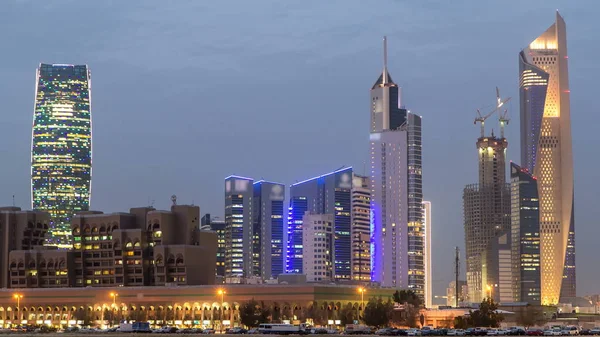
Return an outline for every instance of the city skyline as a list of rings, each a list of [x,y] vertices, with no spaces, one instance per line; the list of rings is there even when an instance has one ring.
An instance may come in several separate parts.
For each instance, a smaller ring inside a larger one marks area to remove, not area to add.
[[[170,195],[174,193],[178,194],[181,198],[185,198],[186,202],[188,199],[190,202],[194,201],[202,205],[204,209],[211,211],[212,213],[219,214],[222,207],[218,207],[218,203],[208,200],[214,198],[215,193],[213,193],[213,188],[206,189],[202,188],[202,195],[194,194],[190,194],[185,188],[181,193],[182,185],[174,184],[169,187],[159,184],[159,190],[149,193],[145,190],[135,191],[135,200],[139,201],[144,202],[148,199],[148,203],[152,200],[157,200],[157,202],[163,205],[167,203]],[[356,163],[355,167],[362,167],[360,160],[354,159],[346,153],[347,154],[342,153],[338,159],[337,157],[333,160],[323,160],[318,162],[310,162],[305,165],[302,169],[303,173],[299,174],[298,171],[292,171],[288,173],[278,173],[271,175],[270,173],[275,171],[268,172],[269,170],[260,171],[259,167],[255,167],[251,165],[248,170],[243,171],[254,176],[258,176],[262,175],[267,176],[271,176],[276,177],[278,181],[282,181],[286,183],[293,181],[293,177],[298,176],[305,176],[310,175],[310,172],[322,172],[333,167],[338,167],[331,163],[334,162],[343,164],[345,163],[352,164]],[[445,200],[440,197],[440,192],[431,193],[431,191],[434,191],[432,185],[435,186],[436,180],[435,176],[437,175],[433,169],[436,166],[432,166],[429,170],[430,173],[427,173],[428,179],[434,179],[432,182],[428,183],[430,192],[429,193],[425,193],[428,199],[432,199],[433,202],[440,206],[436,206],[435,211],[439,215],[434,215],[434,219],[441,219],[443,214],[443,218],[447,218],[447,214],[453,215],[454,211],[448,212],[448,206],[442,206],[444,204],[439,202],[439,200]],[[424,94],[421,93],[414,96],[411,94],[410,96],[417,101],[412,101],[410,104],[411,107],[419,107],[418,113],[427,116],[432,116],[430,117],[426,117],[426,121],[429,123],[436,123],[433,121],[441,115],[441,110],[428,110],[427,104],[419,104],[418,102],[419,96]],[[121,210],[122,206],[117,204],[116,202],[112,203],[109,201],[107,201],[107,194],[110,189],[103,187],[104,191],[101,190],[100,193],[104,193],[104,196],[101,195],[98,200],[100,204],[96,204],[96,199],[94,199],[94,209],[108,209]],[[414,72],[411,76],[411,72],[404,69],[400,67],[394,67],[394,74],[399,73],[395,76],[395,80],[402,79],[403,87],[409,88],[415,92],[420,90],[418,82],[413,89],[412,82],[405,82],[407,77],[414,76]],[[105,186],[118,186],[119,182],[123,184],[123,186],[132,186],[132,190],[137,183],[141,177],[133,177],[133,179],[128,178],[128,183],[123,182],[123,177],[131,177],[123,174],[122,176],[116,175],[114,176],[115,182],[107,185],[107,173],[101,173],[105,176],[103,182]],[[488,101],[482,97],[487,97],[486,95],[478,96],[476,95],[481,93],[476,91],[472,98],[466,99],[462,98],[461,100],[464,100],[466,105],[471,106],[474,108],[478,106],[480,102]],[[210,171],[201,171],[209,176],[211,180],[221,181],[223,174],[224,173],[232,170],[221,170],[216,168],[212,168],[208,170]],[[545,20],[539,20],[536,25],[531,26],[537,26],[537,30],[533,29],[526,29],[527,33],[523,35],[531,36],[535,36],[535,32],[540,31],[539,27],[543,27],[547,26],[548,17],[548,13],[544,13]],[[461,112],[460,116],[466,115],[462,118],[460,117],[457,119],[464,119],[463,123],[466,125],[460,130],[464,130],[464,133],[470,133],[472,136],[476,134],[476,130],[468,127],[470,116],[467,116],[469,112]],[[172,167],[167,166],[165,168],[163,164],[158,165],[156,164],[151,164],[152,170],[162,170],[166,172],[167,181],[173,181],[169,176],[171,170],[175,170],[179,167],[176,165]],[[457,153],[457,161],[461,162],[460,161],[461,155],[457,152],[469,152],[467,146],[462,146],[459,139],[455,145],[453,142],[453,153]],[[515,134],[516,132],[511,129],[516,129],[516,126],[509,126],[507,132],[510,134],[506,137],[514,144],[517,144],[517,137],[512,137],[510,133]],[[17,194],[16,200],[20,205],[22,202],[19,196],[19,189],[12,187],[17,185],[12,185],[7,183],[8,188],[16,191],[9,194]],[[108,136],[107,134],[103,140],[105,149],[103,151],[104,161],[111,157],[106,150],[107,143],[106,138],[110,136]],[[441,244],[438,249],[434,252],[434,256],[438,256],[448,255],[443,253],[445,244]],[[451,273],[447,270],[444,272],[439,274],[435,279],[443,278],[446,279],[451,279]],[[374,38],[372,35],[370,38],[371,42],[369,42],[371,46],[375,47],[380,38],[380,36],[385,34],[381,34]],[[520,43],[520,44],[515,41],[511,46],[517,45],[517,48],[512,47],[506,49],[511,49],[513,53],[521,47],[526,43]],[[377,69],[376,66],[373,66],[373,62],[369,62],[370,66],[366,65],[365,68],[367,68],[368,72],[372,73],[374,69]],[[450,236],[450,243],[446,246],[452,246],[460,243],[460,240],[452,239],[451,240],[452,236]],[[512,84],[510,87],[510,92],[515,92],[514,75],[515,71],[513,71],[513,78],[510,80]],[[468,182],[465,178],[466,175],[461,175],[455,180],[459,180],[461,184]],[[4,200],[3,204],[11,204],[10,196],[3,196]],[[363,95],[364,91],[353,90],[354,95],[364,97]],[[171,148],[172,153],[180,155],[180,151],[176,146]],[[453,220],[453,224],[449,225],[453,228],[460,228],[460,226],[456,226],[461,222]],[[131,119],[125,115],[124,117],[125,121],[123,124],[128,125],[126,124],[131,122]],[[138,166],[128,164],[132,166],[124,166],[130,170],[135,170]],[[453,190],[455,194],[457,190],[453,187],[450,181],[447,189]],[[281,167],[276,167],[275,170],[278,171],[286,171],[286,166]],[[106,162],[101,165],[104,167],[104,171],[110,165],[112,165],[111,162],[107,163]],[[359,113],[365,109],[352,109],[353,113]],[[585,212],[585,208],[580,207],[578,210],[578,220],[580,212]],[[110,110],[111,107],[104,103],[103,110]],[[435,138],[426,138],[425,141],[434,142],[435,144]],[[121,158],[118,151],[116,151],[115,158],[117,160]],[[317,126],[313,132],[317,132],[324,131]],[[443,262],[446,260],[438,258],[434,258],[438,262]],[[173,124],[166,123],[167,131]],[[162,138],[164,142],[169,143],[168,137]],[[591,225],[585,223],[580,226],[584,228]],[[516,109],[513,108],[512,113],[514,118],[516,113]],[[439,228],[436,223],[433,224],[435,231]],[[588,220],[588,221],[592,219],[592,217],[588,216],[583,218]],[[518,157],[514,155],[509,156],[512,160]],[[398,38],[391,34],[387,35],[394,39]],[[502,62],[510,63],[510,59],[507,59]],[[198,200],[198,197],[208,199],[206,200]],[[578,164],[578,172],[580,169],[582,165]],[[155,117],[150,117],[150,121],[154,118],[155,123],[156,121]],[[364,157],[364,153],[360,153],[360,157]],[[175,189],[175,191],[164,193],[164,191],[168,191],[174,190]],[[178,141],[182,138],[176,137],[176,141]],[[262,138],[260,136],[257,140],[260,142]],[[142,149],[148,149],[150,148],[142,146]],[[210,174],[211,170],[217,171],[215,173],[211,173]],[[571,56],[578,54],[571,52]],[[456,118],[457,114],[453,114],[453,118]],[[237,127],[233,126],[233,130],[237,130]],[[115,187],[119,189],[123,189],[125,187]],[[360,82],[361,81],[353,79],[352,81]],[[133,192],[124,191],[125,194]],[[437,269],[437,265],[442,265],[439,263],[436,264],[436,271]],[[573,44],[572,38],[570,41],[571,45]],[[362,86],[365,83],[357,83]],[[307,145],[310,149],[310,141]],[[358,141],[364,142],[363,138]],[[172,133],[170,132],[166,132],[167,135]],[[457,217],[450,216],[450,219]],[[310,105],[316,105],[318,104],[312,103]],[[428,147],[429,148],[433,147],[430,144]],[[306,158],[303,153],[302,158]],[[434,160],[425,158],[424,160]],[[362,173],[359,169],[357,173]],[[512,94],[511,96],[515,97],[516,95]],[[586,139],[581,136],[580,140],[581,139]],[[292,117],[291,124],[294,120]],[[401,50],[401,48],[397,48],[397,50]],[[403,85],[411,83],[411,85]],[[466,167],[465,171],[469,171]],[[436,285],[436,289],[440,287]],[[525,27],[520,29],[525,30]],[[468,111],[474,110],[473,109],[469,109]],[[120,133],[117,130],[117,135]],[[200,156],[205,157],[205,154]],[[430,156],[435,158],[435,155]],[[215,162],[215,159],[210,161]],[[158,193],[158,191],[163,191],[163,192]],[[443,235],[438,237],[445,237]],[[256,126],[254,123],[251,125]],[[398,55],[402,55],[400,52]],[[29,103],[31,100],[29,97]],[[106,103],[106,98],[104,98],[104,99]],[[258,120],[261,120],[260,116]],[[284,123],[288,125],[288,122]],[[282,125],[281,123],[276,125]],[[348,138],[342,138],[345,140]],[[151,140],[149,144],[152,144]],[[585,196],[581,197],[585,199]],[[427,185],[425,188],[428,189]],[[441,268],[444,269],[443,265]],[[514,70],[512,66],[511,69]],[[153,99],[148,99],[151,101]],[[467,109],[462,110],[467,111]],[[235,171],[240,171],[239,169]],[[103,122],[106,123],[106,120]],[[439,293],[439,290],[436,292]],[[311,97],[312,95],[308,96]]]

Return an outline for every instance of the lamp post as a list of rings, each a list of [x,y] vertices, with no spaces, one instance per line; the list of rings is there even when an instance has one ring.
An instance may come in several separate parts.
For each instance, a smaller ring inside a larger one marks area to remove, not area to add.
[[[363,318],[364,316],[364,309],[365,311],[364,304],[364,294],[366,291],[367,290],[363,287],[360,287],[358,290],[361,296],[361,307],[363,311]],[[360,311],[359,309],[358,315],[359,317],[357,318],[360,318]]]
[[[223,307],[224,299],[225,290],[219,288],[218,293],[221,297],[221,303],[220,307],[221,311],[220,316],[221,327],[220,329],[222,334],[223,332],[223,327],[224,323],[223,318],[224,311]]]
[[[118,293],[112,292],[111,291],[110,295],[113,299],[113,309],[112,326],[116,325],[115,324],[115,320],[116,298],[119,296]]]
[[[17,308],[18,314],[17,319],[19,320],[19,324],[21,323],[20,321],[22,321],[22,316],[20,308],[20,301],[23,297],[23,295],[21,294],[14,294],[13,296],[17,301]]]

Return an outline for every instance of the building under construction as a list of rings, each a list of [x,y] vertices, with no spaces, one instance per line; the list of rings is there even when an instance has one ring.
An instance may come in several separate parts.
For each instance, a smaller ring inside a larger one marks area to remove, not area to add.
[[[491,239],[510,230],[510,186],[506,182],[506,151],[508,143],[504,136],[503,130],[501,130],[501,137],[494,136],[493,131],[491,136],[484,136],[483,122],[500,108],[507,100],[501,101],[498,93],[498,102],[495,110],[484,117],[480,115],[476,122],[481,122],[482,126],[481,137],[477,140],[479,177],[479,183],[465,186],[463,194],[466,260],[467,282],[470,302],[479,302],[484,298],[490,296],[493,290],[488,287],[499,283],[499,280],[483,279],[483,269],[482,257],[489,246]],[[501,127],[502,129],[506,120],[506,115],[500,117]]]

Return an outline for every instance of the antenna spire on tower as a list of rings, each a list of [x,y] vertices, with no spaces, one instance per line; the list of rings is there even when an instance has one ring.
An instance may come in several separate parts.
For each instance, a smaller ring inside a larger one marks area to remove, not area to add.
[[[388,83],[387,72],[388,74],[387,67],[387,38],[385,35],[383,38],[383,58],[384,63],[383,72],[383,84],[387,84]]]

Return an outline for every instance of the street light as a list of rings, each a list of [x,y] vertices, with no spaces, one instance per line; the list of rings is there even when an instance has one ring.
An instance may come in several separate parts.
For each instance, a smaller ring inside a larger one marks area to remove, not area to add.
[[[364,316],[364,309],[365,311],[364,302],[364,294],[366,291],[367,290],[363,287],[360,287],[358,290],[358,291],[361,295],[361,305],[363,312],[363,318]],[[360,319],[360,309],[358,315]]]
[[[21,294],[14,294],[13,296],[17,301],[17,306],[18,316],[19,324],[21,320],[22,322],[22,316],[20,308],[20,301],[24,296]]]
[[[115,320],[116,298],[119,296],[118,293],[112,292],[111,291],[110,295],[113,299],[113,309],[112,326],[116,325],[115,324]]]
[[[223,307],[224,299],[224,295],[226,292],[225,290],[221,289],[219,289],[218,292],[219,295],[221,295],[221,307],[220,305],[221,313],[220,317],[221,321],[221,334],[223,331],[223,324],[224,326],[223,317],[223,311],[224,313]]]

